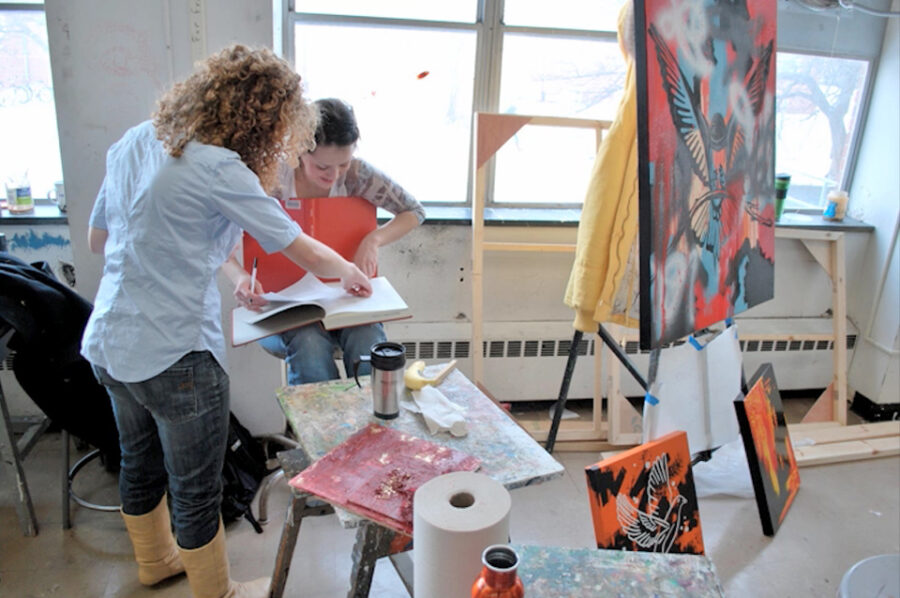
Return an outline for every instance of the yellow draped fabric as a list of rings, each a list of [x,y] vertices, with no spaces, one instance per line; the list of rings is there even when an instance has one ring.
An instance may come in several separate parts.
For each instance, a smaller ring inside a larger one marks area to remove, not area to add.
[[[627,2],[619,16],[619,39],[627,65],[625,90],[612,125],[602,141],[594,163],[577,234],[576,255],[565,296],[565,303],[575,310],[574,328],[583,332],[596,332],[598,323],[611,322],[633,327],[639,326],[637,297],[638,283],[637,252],[638,209],[637,168],[636,89],[632,55],[626,49],[625,36],[633,38],[633,24]],[[625,27],[630,27],[632,31],[626,33]]]

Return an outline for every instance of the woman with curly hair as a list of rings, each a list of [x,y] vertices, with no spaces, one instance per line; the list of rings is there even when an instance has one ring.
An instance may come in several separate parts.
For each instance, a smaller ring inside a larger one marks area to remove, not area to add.
[[[235,284],[237,301],[249,307],[260,300],[233,254],[243,228],[253,235],[268,252],[278,251],[316,275],[340,279],[347,292],[368,296],[372,288],[361,270],[324,245],[306,236],[269,195],[281,161],[297,164],[300,149],[312,145],[317,115],[302,95],[299,75],[270,51],[234,45],[206,59],[187,80],[176,84],[160,99],[154,118],[131,129],[107,152],[107,171],[90,217],[89,242],[92,251],[104,254],[105,264],[94,308],[83,335],[82,352],[111,396],[122,452],[119,484],[123,517],[134,549],[140,583],[150,585],[185,571],[195,598],[251,598],[268,596],[268,578],[242,584],[230,580],[223,527],[220,520],[221,478],[229,422],[229,380],[225,370],[225,343],[220,321],[221,308],[215,273],[221,267]],[[166,494],[171,494],[172,535]]]

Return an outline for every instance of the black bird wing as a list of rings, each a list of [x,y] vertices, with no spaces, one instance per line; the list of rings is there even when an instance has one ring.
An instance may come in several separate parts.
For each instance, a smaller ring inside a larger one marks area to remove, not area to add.
[[[710,157],[708,150],[708,124],[700,109],[700,102],[697,92],[684,75],[676,59],[652,23],[647,31],[655,43],[657,56],[672,118],[676,130],[689,151],[692,169],[707,188],[712,182]]]

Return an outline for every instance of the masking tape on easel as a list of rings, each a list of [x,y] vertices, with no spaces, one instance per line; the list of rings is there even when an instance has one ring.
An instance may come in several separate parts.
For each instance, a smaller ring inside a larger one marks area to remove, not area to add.
[[[418,488],[414,495],[413,532],[414,597],[470,598],[472,585],[482,569],[481,555],[484,549],[493,544],[506,544],[509,540],[509,516],[511,505],[510,493],[498,482],[483,474],[470,472],[455,472],[433,478]]]

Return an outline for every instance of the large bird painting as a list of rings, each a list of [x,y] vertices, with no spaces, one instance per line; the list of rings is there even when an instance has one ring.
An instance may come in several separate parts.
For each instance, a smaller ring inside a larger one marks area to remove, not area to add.
[[[774,111],[776,3],[766,0],[636,0],[641,284],[641,347],[658,348],[774,297]]]
[[[624,452],[586,468],[588,494],[598,548],[631,550],[664,553],[680,553],[703,554],[704,550],[699,515],[690,462],[690,455],[685,432],[677,431]]]

